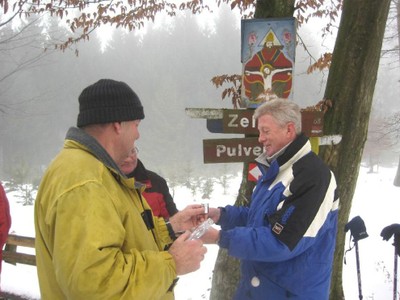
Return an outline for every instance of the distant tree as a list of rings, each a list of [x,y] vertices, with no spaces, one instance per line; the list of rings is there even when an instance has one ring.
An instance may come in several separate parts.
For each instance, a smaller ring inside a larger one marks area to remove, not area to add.
[[[183,182],[183,186],[187,188],[191,191],[193,197],[194,196],[195,196],[197,192],[201,185],[201,182],[198,177],[195,177],[193,172],[193,168],[189,163],[183,170],[184,178]]]
[[[223,173],[218,179],[217,177],[217,182],[222,186],[223,190],[223,194],[226,195],[229,187],[229,182],[232,177],[233,179],[233,175],[227,173]]]
[[[392,144],[396,144],[400,142],[400,112],[397,112],[392,115],[387,117],[383,122],[380,127],[380,132],[379,130],[380,135],[379,138],[388,138],[394,143]]]
[[[12,175],[9,181],[4,182],[4,186],[7,192],[17,192],[16,197],[22,199],[19,202],[23,204],[24,206],[29,205],[33,205],[39,183],[39,179],[41,174],[34,173],[30,166],[21,158],[18,162],[14,162],[12,170],[10,172]]]
[[[373,127],[372,131],[375,137],[375,145],[379,145],[381,150],[388,147],[391,148],[397,146],[400,141],[400,111],[390,112],[388,115],[388,110],[381,106],[380,109],[383,109],[384,117],[380,119],[379,123]],[[387,36],[384,38],[388,46],[381,51],[384,56],[397,58],[397,67],[395,64],[391,63],[389,67],[393,69],[398,69],[400,65],[400,47],[399,49],[400,41],[400,0],[392,0],[391,3],[388,20],[388,25]],[[392,98],[397,100],[397,95],[393,95],[386,90],[381,92],[386,97]],[[399,78],[396,84],[398,86],[390,89],[390,90],[394,91],[398,90],[399,82]],[[386,84],[384,88],[388,88]],[[382,140],[384,145],[382,148]],[[368,147],[368,140],[367,145]]]
[[[28,18],[32,16],[40,16],[45,14],[49,14],[53,17],[63,21],[70,29],[70,36],[64,41],[54,43],[54,47],[63,51],[81,41],[89,40],[91,34],[102,25],[108,24],[117,28],[123,28],[129,31],[137,30],[143,27],[146,21],[153,21],[155,17],[162,14],[166,14],[170,16],[175,16],[178,10],[189,10],[194,14],[200,13],[205,9],[209,8],[200,1],[195,1],[183,2],[178,5],[173,1],[153,1],[151,2],[143,0],[135,1],[116,1],[102,0],[94,2],[81,0],[75,1],[39,1],[30,2],[26,0],[18,1],[0,0],[0,8],[2,8],[6,19],[0,26],[11,22],[17,18]],[[75,49],[77,55],[79,49]]]
[[[396,152],[400,135],[390,124],[393,122],[400,130],[400,125],[396,124],[396,120],[393,116],[387,117],[383,116],[375,111],[372,111],[369,125],[368,134],[363,153],[364,161],[365,165],[369,168],[369,173],[378,172],[380,166],[389,162],[394,162],[393,155]]]
[[[214,179],[209,177],[202,179],[201,191],[202,195],[202,199],[210,199],[211,197],[211,195],[214,189]]]
[[[11,21],[0,23],[0,32],[2,37],[0,40],[0,53],[2,57],[0,73],[0,84],[8,85],[11,82],[16,78],[20,72],[36,67],[40,66],[43,59],[51,54],[51,50],[45,52],[40,46],[43,42],[44,38],[41,34],[41,25],[40,27],[41,17],[31,18],[25,22],[22,22],[17,28],[13,28]],[[0,113],[6,114],[14,108],[4,102],[0,103]],[[2,95],[5,89],[0,89],[0,95]]]
[[[400,0],[391,0],[390,10],[389,12],[387,24],[387,33],[389,33],[385,36],[385,40],[387,47],[382,49],[382,56],[388,56],[397,57],[397,61],[400,62],[400,47],[399,49],[400,41]]]
[[[166,177],[166,180],[169,188],[171,191],[171,195],[174,199],[175,196],[176,188],[180,186],[181,184],[181,180],[180,182],[179,177],[174,174],[170,175],[172,176]]]

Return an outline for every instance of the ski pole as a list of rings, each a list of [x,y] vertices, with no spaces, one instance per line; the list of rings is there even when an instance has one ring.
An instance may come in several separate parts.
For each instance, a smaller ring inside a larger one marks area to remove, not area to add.
[[[397,273],[398,257],[397,250],[395,246],[394,255],[394,264],[393,283],[393,300],[396,300],[397,298]]]
[[[350,231],[353,238],[354,245],[356,250],[356,259],[357,273],[358,279],[359,299],[361,300],[363,299],[362,292],[361,280],[360,263],[358,245],[358,241],[367,237],[368,237],[368,232],[367,234],[365,225],[364,221],[361,218],[360,216],[356,216],[349,222],[345,225],[345,232]],[[348,251],[352,249],[350,247],[350,249]]]
[[[382,238],[387,241],[393,236],[394,236],[394,241],[393,245],[395,249],[394,250],[394,261],[393,282],[393,300],[397,300],[397,272],[398,258],[400,246],[400,224],[398,224],[394,223],[382,229],[381,234]],[[399,173],[398,171],[399,175],[400,176],[400,171]]]
[[[359,299],[361,300],[363,299],[362,290],[361,278],[360,263],[359,254],[358,245],[358,241],[355,241],[356,259],[357,273],[358,281]]]

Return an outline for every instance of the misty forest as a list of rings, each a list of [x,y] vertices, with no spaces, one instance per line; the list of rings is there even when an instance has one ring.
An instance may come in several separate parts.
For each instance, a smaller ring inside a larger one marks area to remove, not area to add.
[[[140,127],[141,137],[138,142],[140,157],[148,168],[156,171],[167,177],[171,186],[184,183],[190,179],[221,176],[241,170],[241,163],[217,164],[203,164],[202,138],[222,138],[221,134],[207,132],[205,119],[191,119],[185,112],[185,108],[232,108],[231,100],[220,97],[224,87],[216,88],[211,81],[212,77],[224,74],[240,74],[242,67],[240,59],[240,41],[241,37],[240,16],[224,4],[211,12],[193,16],[190,12],[181,12],[175,17],[164,17],[145,24],[143,29],[130,32],[105,26],[98,28],[88,41],[82,41],[62,51],[50,46],[54,39],[65,40],[69,33],[66,27],[45,15],[24,19],[17,19],[0,27],[0,96],[0,175],[3,180],[19,177],[19,180],[36,183],[49,162],[62,146],[65,133],[70,126],[75,126],[78,109],[78,97],[83,88],[102,78],[109,78],[126,82],[137,92],[144,106],[146,116]],[[297,30],[298,40],[294,78],[294,100],[304,107],[315,104],[322,99],[328,71],[316,71],[307,75],[307,68],[320,53],[332,51],[336,32],[323,36],[321,29],[325,23],[323,19],[303,25]],[[386,141],[387,147],[377,147],[377,142],[383,135],[377,128],[381,128],[387,117],[399,110],[398,95],[399,65],[398,56],[387,55],[382,57],[373,105],[370,133],[364,155],[365,163],[372,166],[397,161],[398,157],[393,141]],[[383,47],[390,48],[395,41],[389,37],[395,33],[388,31]],[[224,134],[224,138],[236,136]]]

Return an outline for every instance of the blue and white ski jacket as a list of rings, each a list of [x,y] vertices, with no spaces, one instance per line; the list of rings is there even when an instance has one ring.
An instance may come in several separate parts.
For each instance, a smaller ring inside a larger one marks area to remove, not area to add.
[[[334,175],[319,157],[311,151],[311,144],[304,135],[299,135],[271,165],[267,163],[264,154],[256,159],[262,174],[253,192],[250,207],[227,206],[221,210],[221,216],[218,224],[221,225],[220,247],[228,249],[228,254],[241,260],[241,276],[238,288],[234,299],[240,300],[253,299],[272,300],[291,299],[314,300],[324,300],[329,298],[329,291],[336,237],[339,200],[336,190],[336,183]]]

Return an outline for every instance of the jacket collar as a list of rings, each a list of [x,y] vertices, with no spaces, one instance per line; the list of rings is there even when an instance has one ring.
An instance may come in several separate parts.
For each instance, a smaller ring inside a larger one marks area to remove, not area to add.
[[[303,156],[307,153],[311,151],[311,146],[307,137],[302,133],[297,136],[295,140],[286,147],[283,152],[278,155],[275,160],[276,160],[279,166],[281,166],[292,160],[296,160]],[[269,167],[274,160],[268,163],[266,152],[263,152],[260,156],[256,158],[257,162],[268,167]]]
[[[149,180],[149,177],[148,172],[144,165],[140,160],[141,159],[137,159],[137,165],[135,169],[130,173],[126,176],[129,178],[134,177],[137,181],[144,182]]]
[[[83,130],[79,128],[75,127],[71,127],[68,131],[65,139],[73,141],[79,144],[85,148],[89,152],[93,155],[107,167],[116,179],[118,181],[124,185],[128,187],[133,187],[139,189],[144,188],[144,185],[131,178],[127,178],[127,176],[121,171],[119,167],[104,148],[98,142],[95,138],[88,134]]]
[[[114,171],[120,175],[125,176],[120,170],[118,166],[115,162],[103,147],[98,142],[95,138],[88,134],[83,130],[79,128],[75,127],[71,127],[68,131],[66,135],[66,139],[75,141],[79,143],[88,149],[90,153],[91,153],[106,166],[110,169],[114,170]]]

